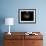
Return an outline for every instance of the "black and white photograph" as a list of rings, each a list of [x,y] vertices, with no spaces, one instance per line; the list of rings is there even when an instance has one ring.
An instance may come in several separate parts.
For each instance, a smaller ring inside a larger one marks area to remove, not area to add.
[[[36,9],[19,9],[18,11],[19,23],[36,23]]]

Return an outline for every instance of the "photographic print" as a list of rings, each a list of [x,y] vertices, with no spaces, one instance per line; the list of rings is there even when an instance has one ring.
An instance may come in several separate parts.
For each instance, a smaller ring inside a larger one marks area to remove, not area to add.
[[[20,9],[18,10],[18,14],[19,20],[18,18],[19,22],[20,23],[36,23],[36,9]]]

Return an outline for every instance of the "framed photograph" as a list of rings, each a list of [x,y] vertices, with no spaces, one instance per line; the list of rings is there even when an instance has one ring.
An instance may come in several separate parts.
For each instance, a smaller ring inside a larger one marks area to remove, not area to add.
[[[19,23],[36,23],[36,9],[19,9],[18,12],[18,19]]]

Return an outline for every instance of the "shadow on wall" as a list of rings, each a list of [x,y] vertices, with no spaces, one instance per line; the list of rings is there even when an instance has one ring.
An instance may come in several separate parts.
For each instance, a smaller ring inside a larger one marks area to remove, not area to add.
[[[4,25],[5,21],[5,17],[4,16],[0,16],[0,46],[3,46],[3,38],[4,40],[3,35],[4,33],[2,31],[2,25]]]
[[[2,33],[2,27],[5,23],[5,17],[4,16],[0,16],[0,33]]]

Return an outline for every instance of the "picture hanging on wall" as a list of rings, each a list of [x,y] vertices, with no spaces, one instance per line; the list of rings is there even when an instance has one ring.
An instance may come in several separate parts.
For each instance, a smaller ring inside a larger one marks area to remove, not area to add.
[[[28,23],[26,24],[31,23],[36,23],[36,9],[19,9],[18,12],[18,19],[19,23],[26,23],[24,24]]]

